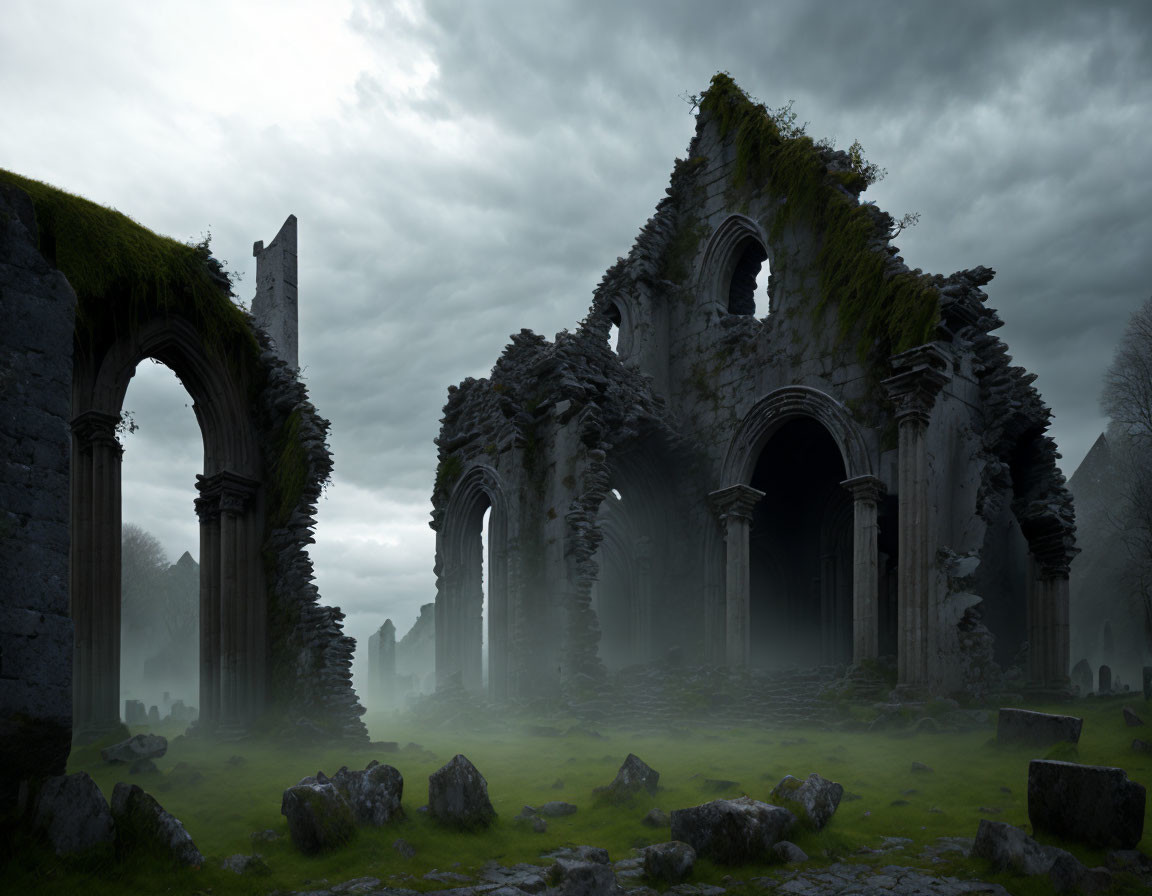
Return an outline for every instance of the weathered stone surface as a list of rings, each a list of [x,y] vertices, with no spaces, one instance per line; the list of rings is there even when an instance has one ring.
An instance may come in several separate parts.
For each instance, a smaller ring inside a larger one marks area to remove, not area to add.
[[[1008,869],[1023,875],[1035,875],[1048,873],[1059,850],[1039,844],[1020,829],[1007,823],[981,819],[970,856],[988,860],[996,871]]]
[[[235,854],[225,858],[221,863],[221,869],[237,874],[248,875],[261,875],[270,873],[271,870],[260,854],[253,855]]]
[[[649,827],[666,827],[670,825],[670,819],[667,813],[658,808],[652,808],[644,817],[640,822]]]
[[[696,858],[696,851],[687,843],[674,840],[668,842],[651,845],[643,849],[643,869],[646,876],[655,882],[671,884],[676,884],[688,878],[692,873]]]
[[[321,783],[331,783],[347,801],[357,822],[362,825],[381,826],[404,817],[401,805],[403,790],[403,777],[396,768],[372,760],[364,770],[352,771],[343,766],[330,779],[322,774],[302,779],[298,784],[305,785]]]
[[[616,896],[618,887],[614,871],[611,865],[602,862],[557,858],[550,869],[549,876],[552,887],[549,891],[559,896]]]
[[[632,799],[640,793],[645,792],[654,795],[657,790],[660,775],[634,754],[629,753],[613,781],[603,792],[602,797],[612,802],[624,802]]]
[[[1143,832],[1146,796],[1144,786],[1129,779],[1123,769],[1097,766],[1088,766],[1050,760],[1032,760],[1029,765],[1028,786],[1028,813],[1034,829],[1079,841],[1094,847],[1133,848],[1139,843]]]
[[[1152,667],[1145,665],[1142,669],[1142,689],[1145,700],[1152,700]]]
[[[429,777],[428,809],[430,815],[442,824],[461,829],[472,829],[488,827],[496,815],[488,796],[486,780],[465,756],[458,754],[450,762]]]
[[[111,813],[116,826],[117,852],[130,852],[138,850],[162,853],[181,865],[198,867],[204,864],[204,858],[180,821],[168,812],[149,794],[136,785],[118,783],[114,789],[111,804]]]
[[[536,810],[538,814],[546,818],[555,818],[562,817],[574,814],[578,811],[578,807],[572,804],[561,801],[550,801],[543,804]]]
[[[771,847],[791,832],[796,823],[796,818],[789,810],[744,797],[733,800],[717,800],[699,806],[673,811],[671,815],[671,838],[690,844],[700,857],[705,857],[724,864],[739,864],[744,862],[771,861]]]
[[[772,847],[772,853],[776,860],[785,863],[797,863],[807,861],[809,857],[800,847],[788,840],[781,840]]]
[[[98,847],[111,845],[115,837],[115,827],[108,803],[95,783],[86,772],[80,772],[71,775],[51,777],[43,781],[36,796],[33,812],[33,828],[45,834],[57,855],[63,856],[76,855]]]
[[[101,758],[110,763],[129,763],[141,759],[153,759],[163,757],[167,751],[168,743],[165,737],[153,734],[138,734],[133,737],[104,749],[101,752]]]
[[[355,819],[352,809],[333,784],[329,783],[295,785],[285,790],[283,795],[281,813],[287,817],[290,836],[295,847],[305,853],[314,853],[338,847],[350,841],[355,833]]]
[[[129,699],[125,701],[124,720],[125,724],[131,726],[135,726],[147,724],[147,713],[145,705],[142,701]]]
[[[1086,659],[1082,658],[1075,665],[1072,670],[1071,677],[1073,682],[1077,687],[1081,696],[1088,695],[1093,689],[1093,675],[1091,666]]]
[[[62,273],[50,266],[37,248],[38,228],[34,208],[28,195],[16,187],[0,184],[0,421],[0,580],[5,584],[0,615],[0,816],[15,807],[21,780],[64,775],[72,740],[72,690],[73,626],[69,609],[69,500],[72,400],[72,365],[76,296]]]
[[[997,738],[999,743],[1041,746],[1051,745],[1061,741],[1078,742],[1083,720],[1077,717],[1056,715],[1012,708],[1000,708],[998,717]]]
[[[1098,671],[1098,679],[1099,679],[1097,692],[1100,694],[1111,694],[1113,687],[1111,666],[1105,665],[1101,665]]]
[[[1125,722],[1128,727],[1136,727],[1144,725],[1144,721],[1136,714],[1132,708],[1127,706],[1123,708],[1123,715]]]
[[[842,785],[828,780],[816,773],[811,773],[806,780],[802,781],[790,775],[782,779],[772,791],[769,798],[773,804],[787,809],[793,813],[799,821],[815,830],[821,830],[831,819],[843,797],[844,789]]]

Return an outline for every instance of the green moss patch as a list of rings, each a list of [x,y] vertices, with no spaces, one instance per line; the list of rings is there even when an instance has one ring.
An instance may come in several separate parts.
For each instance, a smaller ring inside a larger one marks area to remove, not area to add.
[[[209,253],[207,241],[194,247],[153,233],[124,214],[46,184],[0,169],[0,182],[20,188],[30,196],[36,213],[38,247],[47,260],[65,274],[77,295],[77,336],[81,347],[90,346],[109,333],[133,332],[141,323],[159,314],[179,314],[197,327],[210,351],[234,363],[241,357],[258,362],[259,348],[242,312],[229,300],[230,288],[227,275]]]
[[[805,135],[785,136],[764,105],[752,101],[727,74],[718,73],[700,101],[701,111],[714,119],[722,139],[733,138],[737,155],[732,181],[739,191],[766,190],[785,200],[777,211],[770,232],[776,240],[788,226],[808,226],[821,240],[818,259],[820,295],[813,312],[819,316],[831,305],[837,306],[841,343],[856,335],[858,356],[884,365],[892,355],[933,340],[940,313],[939,294],[929,277],[911,272],[887,274],[888,254],[875,243],[885,241],[888,234],[872,213],[838,188],[860,191],[868,180],[862,171],[828,172],[818,145]]]

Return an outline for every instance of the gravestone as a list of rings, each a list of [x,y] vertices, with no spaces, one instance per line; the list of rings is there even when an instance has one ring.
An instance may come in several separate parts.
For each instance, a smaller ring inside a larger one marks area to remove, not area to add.
[[[1102,695],[1112,692],[1112,679],[1111,670],[1108,665],[1101,665],[1099,669],[1099,683],[1097,693]]]
[[[1078,687],[1081,696],[1085,695],[1092,691],[1093,680],[1094,676],[1091,667],[1086,659],[1082,659],[1073,667],[1072,674],[1073,683]]]
[[[1145,666],[1142,670],[1142,683],[1144,698],[1147,700],[1152,699],[1152,666]]]

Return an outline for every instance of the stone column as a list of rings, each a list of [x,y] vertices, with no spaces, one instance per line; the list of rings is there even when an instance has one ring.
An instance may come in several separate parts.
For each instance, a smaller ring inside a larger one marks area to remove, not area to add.
[[[1069,688],[1069,571],[1066,566],[1050,567],[1035,563],[1029,606],[1030,678],[1037,687],[1048,690],[1063,690]]]
[[[220,632],[221,628],[220,601],[219,549],[220,545],[219,501],[216,495],[203,495],[194,501],[200,529],[200,601],[199,605],[200,661],[199,728],[207,733],[214,730],[220,720]]]
[[[738,667],[746,666],[749,658],[750,608],[749,533],[753,507],[764,496],[763,492],[741,484],[712,492],[709,497],[724,529],[726,550],[725,580],[726,656],[728,665]]]
[[[115,435],[119,416],[90,410],[72,420],[74,512],[73,530],[72,609],[75,628],[74,665],[77,686],[74,691],[74,727],[79,740],[91,740],[116,729],[119,725],[121,586],[121,524],[120,485],[122,449]]]
[[[245,731],[261,708],[263,676],[263,626],[256,621],[262,616],[264,595],[253,591],[250,566],[260,561],[250,551],[248,510],[259,484],[227,469],[208,476],[198,476],[199,503],[202,543],[208,542],[208,569],[202,567],[202,607],[205,602],[204,578],[208,579],[207,611],[215,616],[205,634],[219,646],[202,650],[213,662],[212,671],[215,681],[209,692],[215,708],[215,724],[231,733]]]
[[[930,503],[926,441],[927,429],[936,397],[949,380],[947,355],[934,344],[927,344],[892,358],[892,365],[899,373],[883,382],[895,406],[899,429],[898,442],[898,683],[920,688],[931,683],[930,645],[934,645],[937,634],[931,603],[933,551],[936,533],[933,509]]]
[[[459,620],[458,616],[460,567],[452,562],[440,569],[439,588],[435,605],[435,665],[437,690],[448,686],[454,678],[459,678],[461,669]]]
[[[862,475],[845,481],[840,484],[851,493],[854,504],[853,535],[853,663],[859,663],[865,659],[876,659],[879,654],[879,581],[878,558],[878,504],[885,491],[882,480],[870,475]]]

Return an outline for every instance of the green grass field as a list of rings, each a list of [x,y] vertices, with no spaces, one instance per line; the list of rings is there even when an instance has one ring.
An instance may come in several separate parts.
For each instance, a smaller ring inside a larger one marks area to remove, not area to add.
[[[366,719],[373,740],[399,742],[398,751],[288,748],[269,743],[210,744],[161,729],[171,742],[157,774],[130,777],[125,766],[108,766],[99,759],[99,745],[73,749],[68,771],[88,771],[108,797],[120,779],[138,783],[183,822],[207,860],[204,868],[175,870],[158,861],[63,863],[34,842],[20,842],[0,881],[0,891],[15,893],[256,893],[316,889],[355,877],[376,876],[383,884],[425,891],[450,886],[422,879],[432,869],[468,873],[488,863],[542,862],[541,852],[566,845],[590,844],[607,848],[613,861],[628,857],[634,847],[669,839],[669,830],[645,827],[640,820],[655,805],[667,812],[724,796],[747,795],[763,801],[784,774],[803,777],[814,771],[841,784],[859,799],[846,799],[823,832],[797,832],[793,838],[817,866],[839,860],[919,866],[937,873],[993,879],[1017,894],[1049,894],[1047,881],[992,874],[986,866],[953,852],[934,863],[918,857],[921,847],[943,836],[974,837],[980,817],[1027,825],[1027,761],[1040,756],[1121,767],[1146,787],[1152,784],[1152,757],[1130,752],[1131,740],[1147,729],[1126,728],[1120,709],[1128,704],[1152,720],[1140,695],[1033,708],[1085,717],[1079,748],[1062,745],[1047,751],[997,746],[992,727],[960,734],[836,732],[813,729],[680,729],[662,735],[614,727],[597,728],[599,735],[531,736],[522,718],[484,733],[434,728],[399,715],[369,714]],[[297,853],[288,841],[286,820],[279,813],[283,788],[320,769],[331,775],[342,765],[362,769],[372,758],[397,767],[404,776],[406,820],[380,829],[361,829],[352,843],[336,852],[311,858]],[[470,834],[447,832],[416,810],[427,801],[427,776],[459,752],[465,754],[485,776],[498,819],[489,831]],[[597,806],[592,789],[610,782],[628,752],[634,752],[660,773],[661,791],[628,807]],[[580,807],[575,815],[550,821],[542,835],[513,820],[524,804],[534,805],[562,799]],[[271,872],[243,878],[218,867],[226,855],[261,852]],[[728,874],[740,880],[771,873],[772,867],[722,868],[700,861],[694,880],[718,883]],[[912,845],[880,855],[857,854],[861,848],[879,848],[885,836],[910,837]],[[1104,853],[1061,843],[1089,866],[1104,864]],[[249,835],[269,828],[283,835],[277,842],[254,846]],[[415,846],[416,856],[406,860],[391,847],[398,837]],[[705,787],[706,778],[739,782],[720,793]],[[1141,892],[1122,879],[1116,892]],[[931,772],[912,772],[913,761],[929,765]],[[566,730],[568,725],[552,720],[546,724]]]

